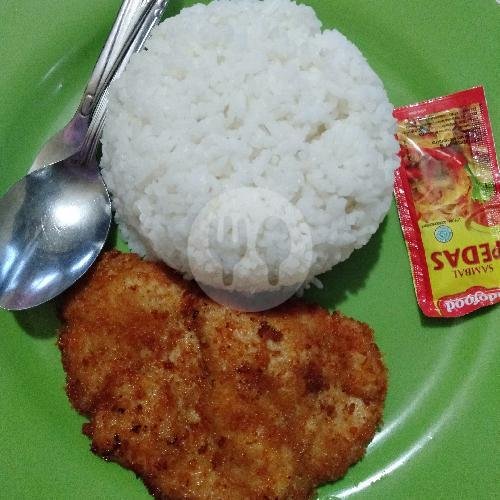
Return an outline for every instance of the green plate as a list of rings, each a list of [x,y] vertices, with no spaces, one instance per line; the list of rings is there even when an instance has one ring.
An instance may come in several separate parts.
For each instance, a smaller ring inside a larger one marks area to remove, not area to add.
[[[390,381],[384,424],[362,461],[351,468],[345,479],[319,489],[320,498],[490,498],[497,496],[500,479],[499,444],[500,307],[491,307],[457,320],[429,320],[421,315],[416,305],[407,256],[394,206],[370,243],[325,277],[326,289],[309,294],[316,301],[372,324],[389,369]],[[72,410],[64,393],[64,376],[55,342],[56,321],[53,304],[16,314],[0,311],[0,498],[72,499],[81,498],[131,499],[149,498],[145,489],[132,473],[90,454],[88,440],[80,432],[83,419]],[[496,138],[500,145],[500,93],[498,89],[500,42],[500,6],[493,0],[413,0],[309,0],[327,27],[336,27],[357,44],[384,81],[393,105],[403,105],[480,84],[484,84]],[[2,0],[0,4],[0,192],[24,174],[41,144],[69,119],[119,6],[119,0]],[[189,3],[172,0],[170,15]]]

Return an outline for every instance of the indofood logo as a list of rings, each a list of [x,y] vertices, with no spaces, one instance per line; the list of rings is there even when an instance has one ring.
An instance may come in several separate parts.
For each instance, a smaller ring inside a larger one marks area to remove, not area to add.
[[[484,305],[493,304],[500,299],[500,290],[494,290],[484,291],[478,290],[478,291],[453,298],[442,299],[440,302],[445,306],[447,312],[451,312],[455,310],[459,310],[463,308],[468,308],[479,304]]]
[[[287,300],[301,287],[308,276],[312,260],[312,241],[310,228],[300,210],[278,193],[266,189],[246,187],[227,191],[210,201],[199,213],[192,226],[188,241],[188,258],[192,275],[202,289],[215,301],[243,311],[259,311],[272,308]]]

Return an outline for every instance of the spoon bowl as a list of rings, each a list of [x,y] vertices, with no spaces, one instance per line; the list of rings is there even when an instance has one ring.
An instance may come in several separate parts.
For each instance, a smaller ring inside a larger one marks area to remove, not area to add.
[[[11,310],[20,310],[36,306],[58,295],[80,278],[97,257],[105,243],[111,221],[111,209],[110,198],[96,164],[85,164],[73,157],[33,172],[14,184],[0,200],[0,307]]]

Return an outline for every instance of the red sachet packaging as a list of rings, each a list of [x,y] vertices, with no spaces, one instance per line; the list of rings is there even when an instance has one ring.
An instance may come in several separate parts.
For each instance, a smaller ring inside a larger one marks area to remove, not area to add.
[[[454,94],[395,109],[394,115],[398,122],[396,137],[399,142],[401,163],[395,177],[395,195],[404,236],[410,259],[414,284],[419,305],[425,315],[437,317],[455,317],[464,315],[479,308],[500,302],[500,175],[483,87],[475,87]]]

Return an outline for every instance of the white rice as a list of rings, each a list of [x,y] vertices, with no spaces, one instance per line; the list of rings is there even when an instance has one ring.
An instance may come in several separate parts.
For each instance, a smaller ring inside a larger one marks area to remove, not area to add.
[[[392,110],[382,83],[356,47],[336,30],[323,30],[312,8],[285,0],[215,0],[207,6],[198,4],[165,21],[154,31],[145,51],[133,57],[122,77],[112,84],[107,121],[103,138],[103,176],[112,195],[118,224],[131,249],[149,258],[162,260],[189,278],[191,273],[187,252],[188,237],[195,217],[209,201],[227,190],[242,187],[259,187],[277,192],[300,210],[309,226],[312,239],[312,259],[306,282],[318,282],[314,278],[350,256],[353,250],[364,246],[380,224],[390,205],[394,170],[397,165]],[[248,276],[256,274],[249,267]],[[268,245],[272,252],[272,236]]]

